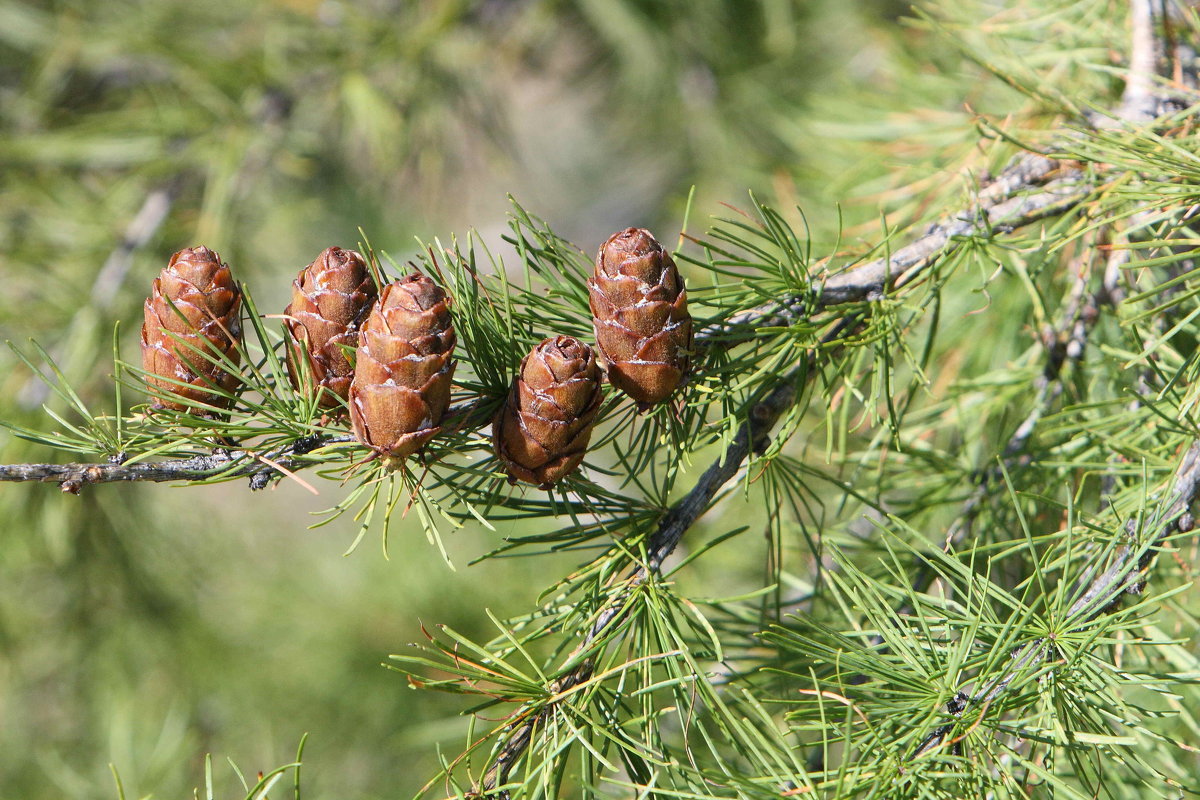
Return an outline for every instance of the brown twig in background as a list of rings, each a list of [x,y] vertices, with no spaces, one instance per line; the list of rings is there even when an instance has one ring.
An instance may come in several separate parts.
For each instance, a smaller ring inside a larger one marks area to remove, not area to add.
[[[1064,389],[1064,373],[1083,358],[1089,334],[1099,316],[1098,299],[1087,291],[1089,272],[1080,269],[1076,274],[1064,312],[1056,324],[1048,325],[1041,335],[1046,354],[1041,374],[1034,380],[1035,397],[1028,413],[1006,442],[997,463],[979,471],[975,477],[975,487],[965,501],[945,536],[944,550],[949,550],[971,535],[974,522],[993,487],[1003,480],[1005,473],[1031,462],[1024,451],[1039,422],[1054,406]],[[924,591],[929,577],[924,569],[914,585]]]
[[[90,311],[107,310],[111,307],[129,272],[135,252],[147,245],[165,221],[181,188],[182,180],[176,179],[149,192],[140,208],[128,225],[116,247],[110,252],[92,284]],[[48,400],[50,388],[35,376],[28,379],[18,392],[19,401],[25,408],[36,408]],[[74,329],[81,320],[89,317],[77,312],[69,327]],[[53,359],[60,360],[62,353],[62,345],[52,348]]]
[[[1153,0],[1130,0],[1131,39],[1129,65],[1120,108],[1117,115],[1118,120],[1130,122],[1145,122],[1153,119],[1159,115],[1160,99],[1155,92],[1155,77],[1158,71],[1158,64],[1163,48],[1156,33]]]

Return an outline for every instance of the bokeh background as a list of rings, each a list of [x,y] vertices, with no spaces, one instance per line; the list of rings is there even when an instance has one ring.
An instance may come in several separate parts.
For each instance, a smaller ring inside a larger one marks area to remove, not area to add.
[[[1014,99],[925,27],[903,20],[907,4],[885,0],[499,0],[196,2],[191,0],[0,2],[0,337],[25,348],[32,337],[51,352],[80,393],[100,407],[110,402],[114,334],[124,356],[135,360],[141,300],[171,251],[203,243],[221,252],[264,309],[283,309],[293,275],[327,245],[355,246],[363,237],[402,262],[425,240],[473,228],[498,247],[510,195],[589,252],[611,231],[635,223],[673,243],[694,186],[693,221],[749,203],[747,190],[779,207],[828,249],[888,212],[896,225],[923,213],[916,199],[938,188],[928,167],[950,168],[972,153],[971,108],[1002,114]],[[130,796],[181,797],[203,782],[203,754],[213,753],[218,790],[238,797],[230,758],[249,776],[290,760],[306,731],[305,798],[379,798],[411,795],[435,769],[440,744],[457,754],[465,728],[458,699],[416,692],[381,664],[435,622],[487,639],[486,608],[501,616],[531,608],[537,593],[576,562],[568,554],[472,563],[500,534],[465,529],[449,539],[453,571],[414,526],[397,525],[386,560],[376,539],[343,558],[355,531],[348,519],[311,531],[312,514],[337,502],[340,487],[325,483],[316,499],[290,483],[253,495],[241,482],[214,487],[104,486],[70,498],[51,485],[0,485],[0,796],[27,799],[116,797],[110,763]],[[45,429],[57,400],[5,349],[0,352],[0,419]],[[61,459],[0,431],[0,458],[7,462]],[[722,581],[720,566],[708,559],[706,580]]]

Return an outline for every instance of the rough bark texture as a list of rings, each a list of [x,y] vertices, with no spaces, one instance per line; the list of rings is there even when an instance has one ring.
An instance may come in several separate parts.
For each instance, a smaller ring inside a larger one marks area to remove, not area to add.
[[[141,334],[143,366],[148,384],[173,397],[155,399],[155,407],[202,413],[229,406],[231,398],[213,390],[233,391],[240,379],[219,363],[224,358],[235,365],[239,360],[241,296],[228,267],[215,252],[202,246],[178,251],[152,285],[152,292],[144,306],[144,322]]]

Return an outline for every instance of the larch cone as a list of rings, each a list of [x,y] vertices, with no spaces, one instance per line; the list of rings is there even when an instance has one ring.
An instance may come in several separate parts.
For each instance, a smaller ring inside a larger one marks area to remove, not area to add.
[[[682,382],[688,370],[693,328],[683,281],[673,260],[652,235],[644,229],[628,228],[611,236],[599,249],[593,275],[587,282],[597,348],[611,384],[646,408],[666,400]]]
[[[201,413],[227,408],[232,402],[231,394],[241,379],[227,367],[239,363],[241,293],[233,280],[231,271],[216,252],[201,246],[178,251],[153,282],[151,295],[145,302],[141,339],[143,362],[147,383],[171,397],[155,399],[154,407]]]
[[[349,404],[352,427],[357,439],[384,457],[402,459],[416,452],[439,432],[441,420],[449,404],[455,362],[452,358],[456,337],[450,310],[451,301],[442,288],[422,274],[412,274],[385,286],[360,332],[354,376],[349,389]]]
[[[578,467],[584,458],[602,399],[599,368],[593,349],[583,342],[568,335],[544,339],[523,359],[509,395],[493,422],[493,443],[497,455],[513,482],[518,480],[548,489]]]

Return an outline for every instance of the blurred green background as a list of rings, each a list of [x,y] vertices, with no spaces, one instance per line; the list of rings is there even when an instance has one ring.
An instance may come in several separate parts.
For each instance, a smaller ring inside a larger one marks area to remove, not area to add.
[[[122,354],[135,360],[141,300],[171,251],[202,243],[220,251],[265,310],[282,309],[294,274],[327,245],[355,246],[360,225],[375,246],[402,261],[425,239],[475,227],[496,246],[510,194],[588,252],[615,228],[641,224],[673,243],[692,186],[697,218],[747,203],[746,189],[782,206],[798,225],[800,204],[817,240],[832,248],[841,219],[847,243],[886,208],[898,223],[922,213],[906,186],[912,165],[950,166],[972,157],[973,134],[964,105],[1004,110],[1008,90],[975,82],[950,47],[899,20],[905,4],[883,0],[535,0],[202,3],[178,1],[0,2],[0,338],[46,345],[84,396],[103,404],[111,393],[112,330],[119,319]],[[413,525],[392,530],[389,561],[373,540],[343,559],[354,532],[349,520],[313,531],[309,514],[337,502],[340,487],[324,483],[317,499],[291,484],[253,495],[241,482],[214,487],[104,486],[71,498],[46,485],[0,485],[0,796],[29,799],[115,797],[110,762],[131,796],[180,797],[203,782],[203,755],[215,754],[218,787],[235,796],[230,757],[249,775],[290,760],[306,731],[306,798],[380,798],[411,795],[435,769],[440,744],[457,754],[465,730],[458,699],[417,693],[380,663],[438,622],[487,639],[486,608],[501,616],[532,608],[537,593],[576,562],[570,555],[468,563],[493,546],[497,535],[469,529],[451,537],[453,572]],[[39,428],[54,427],[41,405],[53,399],[7,350],[0,352],[0,418]],[[0,458],[9,463],[59,458],[0,432]],[[722,572],[710,558],[706,579],[737,581]]]

